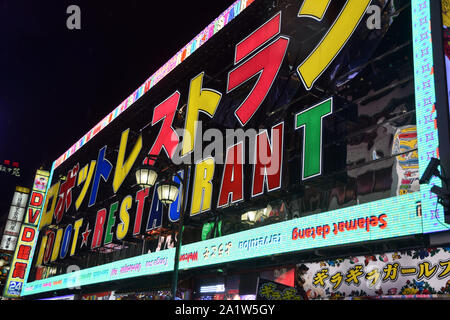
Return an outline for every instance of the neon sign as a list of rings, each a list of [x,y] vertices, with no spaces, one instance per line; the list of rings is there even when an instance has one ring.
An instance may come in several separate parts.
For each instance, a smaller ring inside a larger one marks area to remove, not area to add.
[[[183,246],[180,268],[185,269],[308,249],[440,231],[446,227],[439,222],[439,207],[429,190],[430,186],[420,186],[420,190],[415,189],[411,176],[423,173],[430,157],[437,155],[437,130],[434,125],[433,92],[433,74],[426,71],[427,65],[432,66],[428,1],[412,1],[414,71],[415,109],[417,121],[415,137],[410,126],[392,132],[400,141],[397,147],[411,154],[393,157],[404,167],[420,172],[405,170],[393,197],[328,211]],[[195,162],[191,175],[193,186],[190,195],[189,215],[195,218],[214,208],[223,208],[282,189],[282,174],[287,171],[301,183],[313,181],[323,176],[325,123],[334,117],[341,104],[335,96],[325,96],[318,100],[293,110],[292,122],[279,121],[268,124],[271,129],[258,132],[253,149],[252,174],[246,177],[241,166],[246,144],[238,142],[227,146],[222,173],[213,157],[205,156]],[[107,145],[100,148],[95,159],[88,159],[84,165],[73,164],[67,173],[68,179],[52,186],[49,199],[53,201],[44,215],[50,225],[53,216],[60,217],[84,208],[96,213],[94,219],[78,218],[72,225],[72,242],[64,243],[66,231],[62,230],[42,239],[38,261],[47,262],[61,253],[61,248],[72,248],[71,254],[86,248],[94,249],[129,236],[153,230],[163,225],[163,207],[151,190],[122,194],[113,201],[99,207],[97,203],[101,190],[112,186],[114,192],[118,191],[134,164],[140,160],[136,154],[147,147],[144,137],[138,136],[133,145],[128,146],[127,129],[122,134],[116,163],[110,162]],[[159,128],[151,147],[145,150],[145,154],[165,153],[171,158],[179,151],[184,157],[195,153],[198,119],[203,118],[215,118],[221,111],[221,101],[238,89],[243,92],[231,115],[242,126],[252,122],[264,106],[267,91],[272,89],[292,40],[281,34],[284,12],[274,14],[235,46],[232,70],[226,74],[226,95],[204,84],[206,73],[202,72],[191,78],[185,111],[184,130],[190,135],[181,142],[174,125],[175,114],[180,107],[181,93],[176,90],[153,109],[152,127]],[[339,30],[350,37],[357,25],[353,19],[344,30],[339,21],[348,19],[350,12],[356,13],[360,22],[368,2],[348,1],[343,8],[308,60],[314,61],[316,52],[332,47],[325,63],[298,64],[294,66],[302,78],[303,88],[310,93],[340,51],[345,49],[346,42],[339,36],[330,43],[329,35]],[[53,283],[53,290],[63,288],[65,279],[78,279],[84,284],[114,280],[124,269],[123,276],[135,276],[170,271],[174,251],[164,250],[168,262],[159,269],[145,270],[147,255],[102,266],[103,277],[93,280],[91,275],[94,268],[83,270],[77,275],[54,277],[59,283]],[[304,1],[297,19],[322,20],[328,5],[327,1],[314,2]],[[287,138],[299,139],[297,154],[302,156],[293,165],[299,170],[295,173],[283,166]],[[27,287],[26,294],[42,292],[45,282],[34,282]],[[153,194],[150,209],[146,210],[142,204],[143,199]],[[71,196],[76,187],[81,189],[76,199]],[[262,156],[258,149],[266,149],[266,154]],[[374,150],[373,159],[377,160],[379,154]],[[401,187],[409,183],[410,189]],[[147,212],[147,224],[143,223]]]

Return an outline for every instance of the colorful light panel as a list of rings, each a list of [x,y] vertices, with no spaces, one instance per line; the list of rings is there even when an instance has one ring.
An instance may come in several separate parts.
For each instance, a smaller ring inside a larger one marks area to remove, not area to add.
[[[430,191],[431,185],[440,183],[436,177],[430,185],[421,185],[421,190],[417,192],[296,219],[270,225],[221,237],[182,246],[180,257],[180,269],[187,269],[277,254],[299,251],[309,249],[391,238],[446,230],[450,227],[444,223],[443,218],[438,214],[443,212],[435,196]],[[420,175],[424,172],[431,157],[437,157],[438,137],[435,125],[434,90],[434,83],[430,21],[430,0],[413,0],[411,5],[413,28],[413,41],[419,164]],[[26,284],[21,295],[27,295],[119,279],[173,271],[175,248],[118,261],[100,266]]]

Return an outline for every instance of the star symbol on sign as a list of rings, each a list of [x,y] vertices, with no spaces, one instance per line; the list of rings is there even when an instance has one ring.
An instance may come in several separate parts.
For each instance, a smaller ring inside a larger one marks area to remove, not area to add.
[[[84,247],[82,246],[84,245],[88,246],[88,237],[91,231],[91,229],[89,229],[89,222],[88,225],[87,224],[85,232],[82,233],[82,238],[83,236],[82,242],[80,248]]]

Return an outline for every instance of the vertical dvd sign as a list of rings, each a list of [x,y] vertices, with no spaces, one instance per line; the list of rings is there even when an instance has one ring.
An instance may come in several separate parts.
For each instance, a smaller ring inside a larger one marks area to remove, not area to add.
[[[32,253],[37,240],[38,232],[38,226],[40,215],[43,205],[49,179],[50,173],[42,170],[37,170],[35,177],[33,186],[25,215],[24,222],[21,228],[17,244],[6,283],[3,296],[8,297],[20,297],[22,287],[26,279],[29,264],[32,262]]]

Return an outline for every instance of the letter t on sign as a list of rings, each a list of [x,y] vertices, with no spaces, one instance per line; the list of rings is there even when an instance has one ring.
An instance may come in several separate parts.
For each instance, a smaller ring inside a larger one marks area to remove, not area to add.
[[[303,148],[302,181],[322,174],[322,144],[323,138],[322,134],[323,130],[323,119],[333,113],[333,99],[329,97],[329,99],[300,112],[295,115],[295,130],[304,128],[303,137]]]

